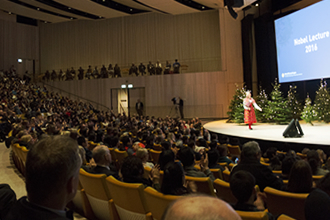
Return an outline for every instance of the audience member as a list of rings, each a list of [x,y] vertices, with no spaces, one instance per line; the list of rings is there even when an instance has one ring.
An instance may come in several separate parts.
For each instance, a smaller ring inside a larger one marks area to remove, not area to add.
[[[147,149],[143,148],[139,148],[136,152],[136,157],[140,158],[142,161],[144,167],[148,167],[153,168],[154,166],[154,164],[150,162],[148,162],[149,157],[149,153]]]
[[[288,184],[287,189],[289,192],[298,193],[308,193],[311,191],[313,184],[312,171],[310,166],[306,161],[302,160],[297,160],[293,165],[290,172]]]
[[[165,70],[164,71],[164,75],[170,74],[171,68],[171,64],[167,61],[166,60]]]
[[[8,220],[26,219],[28,220],[33,219],[37,220],[52,219],[73,219],[72,212],[70,217],[66,215],[70,214],[65,211],[66,204],[74,198],[79,180],[79,171],[81,164],[81,159],[79,155],[77,142],[69,137],[63,136],[50,136],[38,142],[29,152],[27,156],[26,167],[26,183],[27,197],[20,198],[16,204],[11,209],[6,218]]]
[[[283,180],[287,180],[289,179],[289,175],[292,167],[293,165],[297,160],[295,157],[291,156],[287,156],[283,159],[282,164],[282,174],[281,176]]]
[[[146,74],[146,67],[142,64],[144,63],[140,63],[139,68],[138,66],[139,71],[142,76],[145,74]]]
[[[327,173],[318,183],[316,188],[310,192],[310,193],[306,200],[305,205],[305,214],[306,220],[326,220],[330,219],[330,208],[329,210],[330,204],[330,173]]]
[[[185,172],[185,173],[187,176],[198,177],[210,177],[211,181],[213,182],[215,179],[213,175],[208,166],[208,157],[206,153],[205,156],[203,156],[200,163],[201,171],[200,171],[194,167],[195,163],[195,158],[194,153],[192,149],[188,147],[184,147],[179,151],[178,155],[183,165]]]
[[[137,66],[133,65],[135,64],[133,62],[129,70],[129,75],[136,74],[134,75],[138,76],[138,70]]]
[[[173,73],[176,74],[180,73],[180,66],[181,66],[177,59],[175,59],[175,62],[173,64]]]
[[[321,161],[318,153],[314,150],[310,150],[307,154],[307,158],[308,162],[309,163],[312,170],[312,174],[315,175],[324,175],[328,173],[329,171],[321,168]]]
[[[17,201],[15,192],[14,192],[8,184],[0,184],[0,219],[6,219],[6,216],[10,210],[16,202]]]
[[[191,193],[191,191],[184,186],[185,177],[183,168],[180,163],[175,162],[171,161],[172,162],[167,163],[164,169],[164,174],[161,187],[161,191],[163,194],[178,195],[182,195]]]
[[[123,161],[120,172],[122,176],[123,181],[129,183],[140,183],[144,184],[145,187],[150,186],[154,187],[155,189],[159,191],[160,189],[159,178],[160,176],[159,171],[159,167],[154,167],[151,171],[151,179],[147,179],[143,178],[144,170],[143,164],[141,159],[135,156],[127,156]]]
[[[263,191],[266,186],[269,186],[276,189],[281,189],[283,183],[281,179],[279,178],[274,174],[272,172],[267,166],[261,164],[260,161],[261,153],[260,148],[258,143],[254,141],[251,141],[244,144],[241,153],[240,163],[232,169],[231,175],[232,175],[236,172],[242,170],[249,172],[254,176],[256,180],[256,184],[259,186],[261,191]]]
[[[204,195],[190,195],[177,200],[176,200],[169,205],[163,215],[162,219],[165,220],[198,220],[202,219],[207,220],[240,220],[241,218],[233,209],[230,205],[223,201],[217,198]]]
[[[112,165],[112,161],[110,152],[108,148],[109,147],[107,147],[103,145],[98,145],[98,146],[94,148],[92,152],[93,154],[93,158],[96,165],[96,166],[86,170],[87,171],[96,174],[105,174],[108,176],[112,175],[113,176],[118,179],[119,179],[118,173],[115,167],[115,166]]]

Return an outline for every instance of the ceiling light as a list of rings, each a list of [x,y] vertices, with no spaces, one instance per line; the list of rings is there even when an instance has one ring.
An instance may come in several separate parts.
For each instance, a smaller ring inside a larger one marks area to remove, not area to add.
[[[133,84],[128,84],[128,88],[133,88]]]
[[[130,11],[133,11],[133,9],[130,9]]]
[[[127,85],[123,84],[122,83],[121,88],[126,88],[126,86]]]
[[[254,5],[257,7],[260,5],[257,3]]]
[[[41,8],[37,8],[38,12],[40,9]]]
[[[72,8],[68,7],[69,10]]]
[[[203,7],[202,5],[202,9],[205,9],[204,5]]]
[[[8,12],[8,14],[13,14],[10,12]]]

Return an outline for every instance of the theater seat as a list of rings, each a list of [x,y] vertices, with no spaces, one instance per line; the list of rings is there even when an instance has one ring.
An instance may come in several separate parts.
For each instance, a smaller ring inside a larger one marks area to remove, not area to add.
[[[149,152],[151,160],[154,164],[158,164],[159,158],[160,155],[162,151],[154,150],[151,149]]]
[[[294,193],[286,192],[274,189],[270,187],[266,187],[264,190],[265,193],[267,198],[266,202],[268,207],[269,212],[273,214],[275,216],[277,216],[281,214],[285,214],[294,218],[302,220],[305,220],[304,209],[305,200],[309,194],[307,193]]]
[[[267,214],[267,212],[263,211],[258,212],[254,212],[238,211],[237,210],[235,211],[239,214],[242,219],[243,220],[268,220],[269,218]]]
[[[220,168],[216,169],[210,169],[210,170],[213,174],[216,180],[218,178],[222,180],[223,179],[222,172]]]
[[[128,155],[126,151],[120,151],[117,149],[115,149],[114,152],[114,154],[116,158],[118,164],[122,164],[123,161]]]
[[[147,187],[144,191],[145,196],[147,205],[151,213],[154,220],[161,220],[161,218],[166,208],[171,202],[180,198],[182,197],[180,196],[168,195],[164,195],[164,194],[159,192],[151,187]]]
[[[197,187],[197,192],[202,193],[203,193],[216,197],[216,194],[215,194],[213,185],[210,178],[208,177],[197,177],[185,176],[185,179],[188,181],[194,181]]]
[[[225,170],[222,172],[223,180],[229,183],[230,181],[230,171],[226,170]]]
[[[144,195],[144,185],[139,183],[125,183],[118,180],[111,176],[106,179],[106,184],[110,193],[111,194],[119,216],[122,220],[126,219],[143,220],[152,220],[151,214],[148,209]]]
[[[237,202],[237,200],[232,193],[232,192],[230,188],[230,184],[229,183],[219,179],[216,179],[213,183],[213,185],[216,191],[216,196],[221,199],[231,204],[236,204]]]
[[[231,157],[235,156],[240,157],[241,153],[241,149],[240,149],[239,145],[228,145],[228,149],[230,157]]]
[[[115,220],[119,220],[114,204],[107,187],[105,179],[106,179],[106,174],[92,174],[88,173],[82,169],[80,169],[79,179],[85,194],[83,194],[83,198],[84,210],[85,214],[88,219]]]

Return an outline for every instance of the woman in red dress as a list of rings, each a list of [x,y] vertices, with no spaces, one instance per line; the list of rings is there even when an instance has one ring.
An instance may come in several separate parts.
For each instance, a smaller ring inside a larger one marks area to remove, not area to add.
[[[255,101],[251,96],[251,92],[249,91],[247,91],[246,94],[246,99],[245,97],[243,101],[244,113],[244,123],[248,124],[249,125],[249,129],[252,130],[251,124],[252,126],[252,124],[257,122],[256,119],[254,108],[254,107],[260,111],[262,111],[262,109],[257,105]]]

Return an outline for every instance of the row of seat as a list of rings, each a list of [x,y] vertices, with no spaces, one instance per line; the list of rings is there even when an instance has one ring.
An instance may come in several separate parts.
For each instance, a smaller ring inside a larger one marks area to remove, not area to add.
[[[125,183],[117,180],[111,176],[107,177],[103,174],[90,174],[81,169],[80,172],[80,188],[76,196],[73,201],[76,207],[84,210],[85,216],[89,219],[110,219],[114,220],[125,219],[149,220],[156,219],[160,219],[168,205],[175,200],[181,198],[181,196],[165,195],[157,191],[150,187],[144,188],[143,184],[137,184]],[[287,214],[287,216],[282,215],[279,219],[293,219],[288,216],[295,216],[298,219],[305,219],[298,213],[303,213],[303,209],[304,201],[308,194],[298,195],[291,195],[291,193],[283,192],[267,187],[265,191],[268,197],[269,211],[275,215]],[[214,181],[215,190],[212,196],[216,196],[230,203],[235,203],[236,201],[230,190],[229,184],[219,179]],[[267,211],[253,212],[236,211],[244,220],[268,220]],[[191,181],[195,181],[198,186],[200,182],[208,182],[210,188],[213,187],[209,178],[203,178],[185,177]],[[285,210],[277,204],[284,204]],[[211,192],[204,192],[201,190],[198,192],[208,194]],[[288,206],[288,204],[295,204],[294,207]]]
[[[143,184],[131,184],[121,182],[112,177],[107,177],[103,174],[90,174],[81,169],[80,172],[80,180],[76,197],[73,199],[73,203],[79,212],[84,214],[88,219],[126,219],[132,217],[135,219],[160,219],[167,205],[172,201],[181,197],[178,196],[164,195],[150,187],[144,188]],[[304,219],[304,216],[298,215],[303,213],[303,209],[304,201],[308,194],[299,194],[283,192],[267,187],[265,191],[267,195],[267,204],[270,212],[277,215],[284,213],[299,219]],[[198,192],[208,194],[219,198],[229,203],[233,204],[237,202],[230,189],[229,183],[219,178],[212,183],[209,177],[202,178],[185,176],[188,181],[195,181]],[[24,147],[19,146],[19,144],[12,144],[12,154],[15,165],[24,176],[25,170],[25,163],[28,150]],[[268,219],[266,212],[256,212],[252,213],[246,212],[237,212],[245,219]],[[296,204],[293,209],[289,204]],[[161,179],[163,174],[161,170]]]

